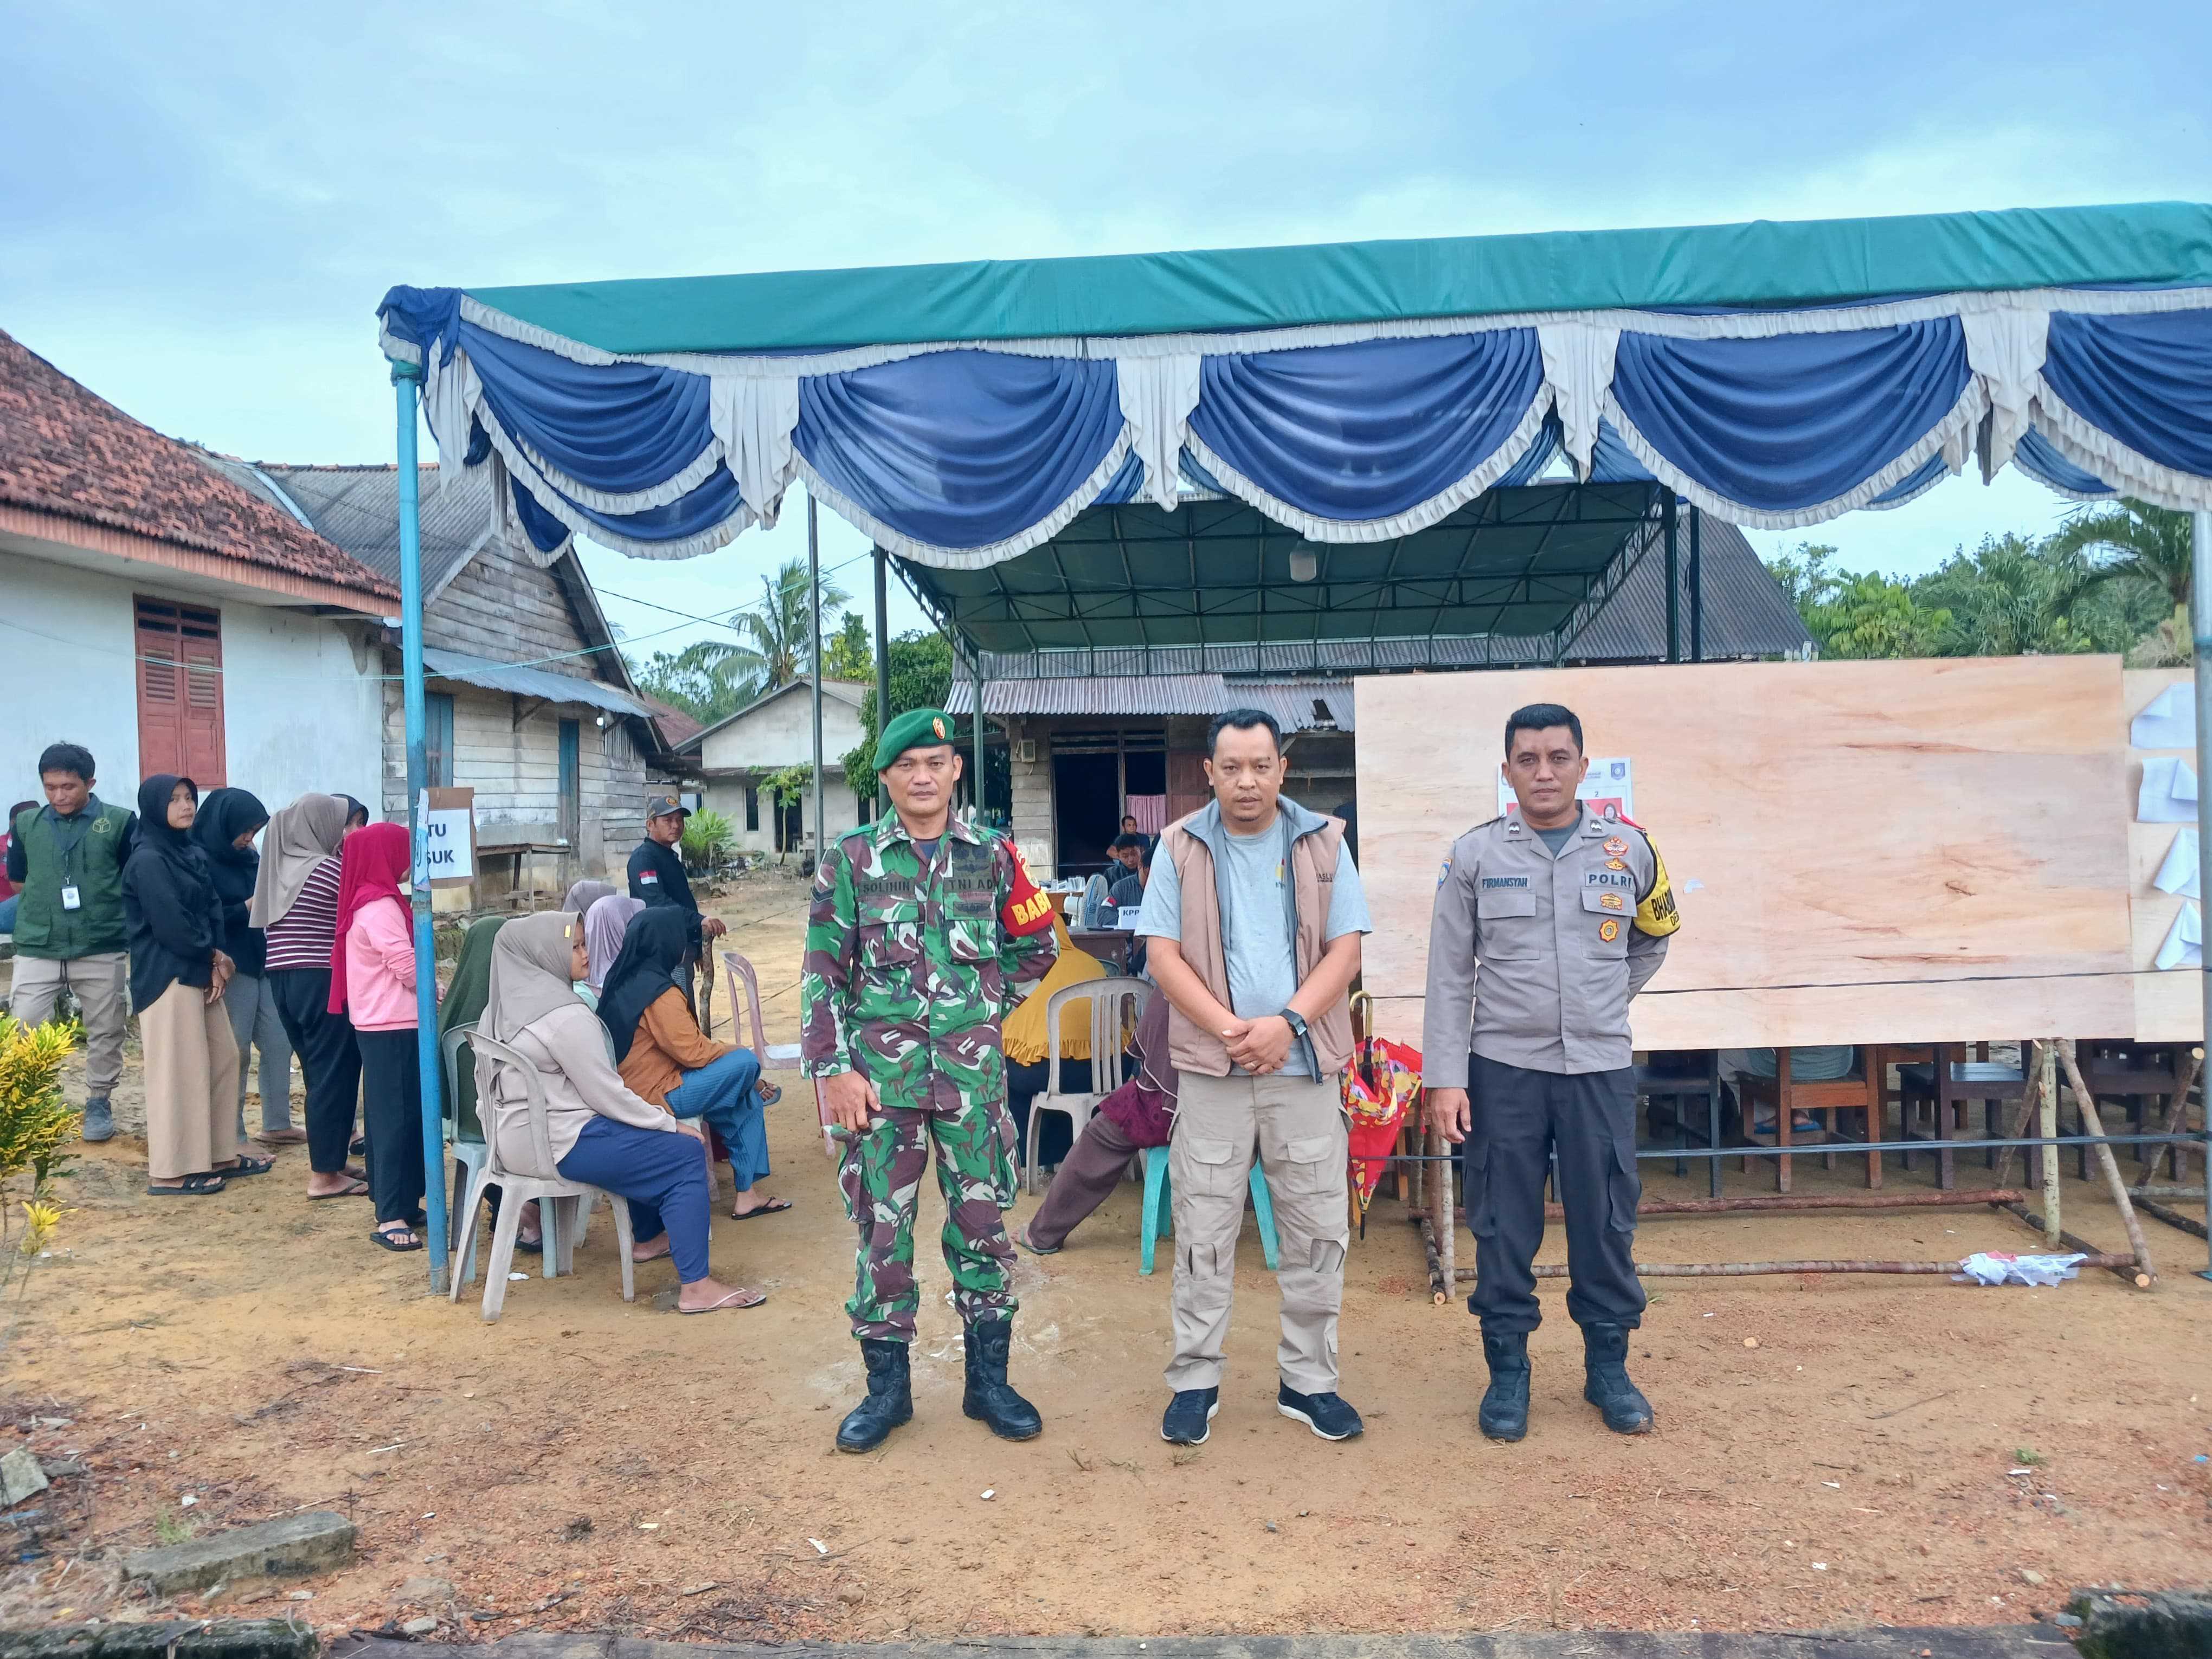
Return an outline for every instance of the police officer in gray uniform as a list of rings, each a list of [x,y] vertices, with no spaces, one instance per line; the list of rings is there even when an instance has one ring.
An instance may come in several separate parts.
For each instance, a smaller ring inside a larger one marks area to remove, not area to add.
[[[1568,1312],[1584,1334],[1587,1398],[1616,1432],[1647,1432],[1652,1408],[1626,1373],[1626,1345],[1646,1306],[1632,1254],[1638,1199],[1629,1001],[1658,970],[1680,920],[1658,852],[1638,826],[1585,810],[1576,793],[1588,767],[1579,719],[1563,706],[1537,703],[1515,711],[1505,726],[1506,773],[1519,809],[1461,836],[1439,874],[1428,957],[1424,1051],[1431,1120],[1450,1142],[1462,1143],[1466,1209],[1476,1242],[1478,1284],[1468,1309],[1480,1317],[1490,1381],[1478,1419],[1485,1436],[1517,1441],[1526,1434],[1529,1382],[1527,1337],[1540,1321],[1532,1261],[1543,1237],[1547,1167],[1554,1151],[1569,1244]]]

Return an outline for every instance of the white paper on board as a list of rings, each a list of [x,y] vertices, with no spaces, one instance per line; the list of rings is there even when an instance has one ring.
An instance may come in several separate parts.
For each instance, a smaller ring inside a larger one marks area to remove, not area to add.
[[[2131,722],[2130,738],[2131,746],[2140,749],[2191,749],[2196,745],[2197,735],[2193,688],[2186,684],[2175,684],[2160,691]]]
[[[2138,796],[2137,821],[2146,823],[2194,823],[2197,817],[2197,781],[2193,769],[2185,760],[2175,757],[2154,757],[2145,759]]]
[[[2154,884],[2163,891],[2194,899],[2201,897],[2199,884],[2199,842],[2197,830],[2192,828],[2179,829],[2155,877]]]
[[[2202,916],[2198,905],[2187,902],[2175,919],[2154,959],[2154,967],[2161,970],[2182,968],[2197,968],[2203,966]]]

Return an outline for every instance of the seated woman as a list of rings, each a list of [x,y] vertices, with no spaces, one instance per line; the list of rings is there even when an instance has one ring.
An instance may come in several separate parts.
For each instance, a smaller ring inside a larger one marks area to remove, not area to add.
[[[1107,969],[1099,959],[1075,946],[1064,921],[1056,915],[1054,924],[1058,955],[1048,973],[1003,1020],[1001,1034],[1010,1110],[1019,1146],[1026,1148],[1030,1106],[1050,1079],[1047,1057],[1047,1012],[1051,994],[1072,986],[1109,976]],[[1073,1093],[1093,1090],[1090,1056],[1091,1004],[1078,998],[1063,1006],[1060,1017],[1061,1087]],[[1054,1113],[1046,1118],[1040,1130],[1037,1158],[1040,1168],[1049,1169],[1060,1164],[1068,1152],[1073,1135],[1065,1119]]]
[[[1076,1226],[1089,1217],[1114,1190],[1138,1150],[1168,1145],[1179,1091],[1179,1075],[1168,1055],[1168,999],[1155,990],[1139,1018],[1132,1048],[1143,1060],[1139,1074],[1107,1095],[1061,1164],[1042,1203],[1016,1240],[1036,1255],[1057,1253]]]
[[[643,901],[623,895],[612,895],[595,900],[584,912],[584,930],[590,967],[585,982],[592,994],[591,1006],[595,1009],[607,977],[619,955],[629,920],[645,909]]]
[[[790,1210],[789,1201],[753,1191],[756,1182],[770,1173],[763,1109],[781,1097],[779,1087],[761,1082],[760,1059],[750,1050],[708,1039],[701,1031],[681,974],[690,946],[690,915],[672,906],[655,906],[631,916],[597,1010],[612,1044],[616,1065],[627,1088],[681,1118],[700,1118],[718,1134],[726,1149],[737,1195],[732,1218],[738,1220]]]
[[[502,1166],[519,1173],[554,1176],[602,1188],[627,1200],[635,1237],[632,1255],[639,1262],[672,1257],[681,1285],[676,1310],[686,1315],[759,1306],[765,1295],[711,1278],[708,1249],[708,1188],[698,1133],[629,1091],[609,1063],[599,1024],[571,989],[586,968],[581,927],[574,915],[555,913],[519,918],[501,929],[494,941],[488,1000],[477,1030],[518,1052],[536,1071],[544,1099],[553,1170],[539,1169],[525,1081],[481,1048],[476,1062],[477,1099]]]

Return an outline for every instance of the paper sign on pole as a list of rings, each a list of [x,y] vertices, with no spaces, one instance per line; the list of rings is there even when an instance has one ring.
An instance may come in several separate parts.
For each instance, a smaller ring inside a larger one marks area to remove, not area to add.
[[[423,829],[422,868],[417,872],[417,879],[426,879],[432,889],[466,885],[473,880],[475,871],[475,840],[472,787],[441,787],[425,789],[422,815]]]
[[[1632,759],[1626,757],[1592,757],[1589,763],[1589,769],[1577,793],[1578,799],[1593,813],[1611,818],[1635,818]],[[1517,811],[1517,801],[1501,763],[1498,775],[1498,811],[1501,816]]]

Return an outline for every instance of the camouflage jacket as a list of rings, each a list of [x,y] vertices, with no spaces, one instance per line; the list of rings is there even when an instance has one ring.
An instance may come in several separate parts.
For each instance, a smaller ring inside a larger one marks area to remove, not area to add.
[[[874,1085],[887,1106],[953,1112],[976,1095],[1004,1092],[1000,1024],[1018,988],[1042,979],[1057,957],[1051,928],[1022,938],[1008,933],[1000,920],[1017,882],[1017,854],[1006,839],[952,819],[927,867],[895,812],[842,836],[816,874],[803,974],[803,1052],[805,1073],[818,1079],[857,1069]]]

